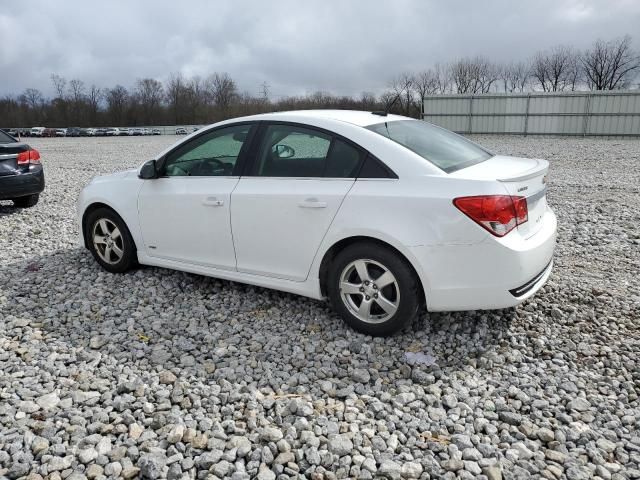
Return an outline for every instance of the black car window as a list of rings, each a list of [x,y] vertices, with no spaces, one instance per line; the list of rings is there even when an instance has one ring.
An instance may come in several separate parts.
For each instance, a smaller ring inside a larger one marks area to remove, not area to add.
[[[331,145],[332,137],[318,131],[295,125],[283,125],[277,124],[268,126],[263,135],[257,162],[254,167],[254,175],[269,177],[323,177],[328,153]]]
[[[397,175],[392,171],[385,165],[373,156],[368,155],[359,173],[358,177],[364,179],[386,178],[390,178],[397,179]]]
[[[419,155],[444,171],[448,173],[480,163],[492,157],[492,154],[469,140],[446,129],[433,125],[421,120],[403,120],[380,123],[372,125],[367,128],[400,144]]]
[[[4,144],[9,143],[15,143],[16,141],[15,139],[6,133],[2,130],[0,130],[0,143]]]
[[[324,177],[335,178],[355,178],[359,169],[362,160],[363,154],[362,150],[340,139],[336,138],[333,142],[327,160],[324,172]]]
[[[243,124],[215,130],[200,136],[190,141],[168,154],[164,168],[164,175],[169,176],[228,176],[232,175],[242,148],[251,128],[250,124]]]
[[[360,166],[363,156],[361,149],[328,133],[298,125],[282,124],[274,124],[266,127],[258,151],[258,157],[251,174],[255,176],[274,177],[320,178],[355,178]]]

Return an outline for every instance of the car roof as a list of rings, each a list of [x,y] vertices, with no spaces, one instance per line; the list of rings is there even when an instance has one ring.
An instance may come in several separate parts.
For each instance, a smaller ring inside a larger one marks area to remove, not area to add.
[[[347,110],[319,110],[301,110],[277,112],[248,116],[241,119],[243,120],[270,120],[299,121],[303,123],[310,120],[322,119],[338,121],[364,127],[384,122],[403,120],[416,120],[407,117],[391,114],[386,115],[376,114],[369,111]]]

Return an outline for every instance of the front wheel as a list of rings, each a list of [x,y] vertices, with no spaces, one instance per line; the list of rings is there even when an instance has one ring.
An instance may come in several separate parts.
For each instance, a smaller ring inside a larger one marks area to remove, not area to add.
[[[85,230],[87,237],[87,243],[92,254],[99,264],[106,270],[112,273],[122,273],[137,265],[137,256],[135,244],[125,223],[114,211],[106,208],[100,208],[89,214],[86,221]]]
[[[415,319],[420,309],[421,299],[419,282],[411,266],[396,252],[374,243],[359,243],[350,246],[339,252],[331,264],[328,274],[327,289],[332,306],[351,327],[363,333],[378,336],[388,336],[401,329]]]

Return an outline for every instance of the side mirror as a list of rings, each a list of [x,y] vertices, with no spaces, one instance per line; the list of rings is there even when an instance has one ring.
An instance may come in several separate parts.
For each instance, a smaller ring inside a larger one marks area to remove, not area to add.
[[[140,169],[138,176],[141,179],[153,179],[157,178],[157,174],[156,161],[154,160],[150,160],[144,163]]]
[[[292,158],[295,154],[295,150],[291,147],[287,145],[277,144],[272,147],[272,154],[277,158],[283,159]]]

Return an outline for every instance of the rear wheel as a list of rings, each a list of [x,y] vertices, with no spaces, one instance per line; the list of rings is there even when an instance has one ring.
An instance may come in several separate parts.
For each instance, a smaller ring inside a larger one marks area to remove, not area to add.
[[[335,311],[353,328],[361,332],[376,336],[385,336],[390,335],[406,326],[417,316],[421,303],[419,289],[419,282],[414,272],[406,260],[393,251],[374,243],[359,243],[347,247],[336,255],[328,271],[327,288],[330,300]]]
[[[86,219],[85,230],[87,237],[87,244],[96,261],[106,270],[113,273],[122,273],[137,265],[137,256],[135,244],[127,227],[120,217],[110,209],[100,208],[90,213]]]
[[[26,196],[12,199],[15,207],[22,208],[29,208],[34,206],[38,203],[39,199],[39,194],[33,194]]]

